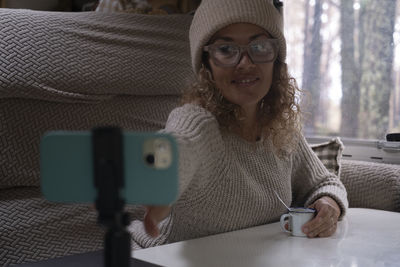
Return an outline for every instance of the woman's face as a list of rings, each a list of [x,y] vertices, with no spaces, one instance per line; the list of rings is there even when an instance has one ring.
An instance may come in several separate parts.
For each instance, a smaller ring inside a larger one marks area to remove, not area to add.
[[[244,109],[255,108],[257,104],[268,92],[271,86],[273,73],[273,62],[263,63],[258,63],[254,64],[250,58],[247,52],[243,52],[242,56],[236,66],[228,67],[216,65],[209,55],[208,60],[211,69],[212,75],[217,87],[225,98],[231,102],[240,106]],[[262,28],[254,24],[242,23],[236,23],[228,26],[222,29],[215,34],[212,39],[212,44],[234,43],[240,45],[247,45],[254,40],[261,41],[270,38],[269,34]]]

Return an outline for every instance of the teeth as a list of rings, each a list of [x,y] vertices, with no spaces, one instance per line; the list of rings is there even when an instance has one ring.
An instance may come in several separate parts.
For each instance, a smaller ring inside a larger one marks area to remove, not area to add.
[[[256,79],[245,79],[247,80],[242,80],[236,82],[238,83],[248,83],[258,80]]]

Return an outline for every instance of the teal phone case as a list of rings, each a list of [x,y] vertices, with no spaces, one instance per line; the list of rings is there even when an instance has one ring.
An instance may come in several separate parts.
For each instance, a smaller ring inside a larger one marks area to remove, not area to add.
[[[125,187],[120,193],[127,203],[132,204],[159,205],[166,205],[171,203],[176,199],[178,192],[178,154],[176,142],[173,137],[167,134],[153,133],[123,132],[124,175]],[[41,140],[40,149],[41,183],[41,190],[46,199],[55,202],[94,203],[97,193],[94,184],[91,132],[82,132],[56,131],[45,134]],[[171,154],[170,160],[159,164],[164,168],[156,168],[148,164],[145,157],[145,150],[149,150],[149,143],[154,140],[161,140]]]

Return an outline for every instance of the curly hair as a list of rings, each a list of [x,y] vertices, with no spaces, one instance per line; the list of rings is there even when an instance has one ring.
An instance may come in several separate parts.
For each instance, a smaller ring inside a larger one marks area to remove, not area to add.
[[[285,156],[293,150],[301,131],[301,113],[300,106],[296,99],[296,94],[301,92],[294,78],[289,75],[286,63],[277,60],[274,64],[272,85],[269,91],[258,104],[258,120],[263,140],[271,139],[274,146],[279,155]],[[215,85],[209,67],[203,64],[197,76],[196,80],[184,93],[182,99],[182,104],[189,103],[196,103],[211,112],[216,118],[219,123],[220,127],[230,130],[235,126],[239,126],[239,122],[243,119],[241,112],[240,106],[230,102],[222,96],[221,92]]]

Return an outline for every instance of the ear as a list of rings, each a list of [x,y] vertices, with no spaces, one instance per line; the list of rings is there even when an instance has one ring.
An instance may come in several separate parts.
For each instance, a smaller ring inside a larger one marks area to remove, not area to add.
[[[214,81],[212,68],[211,65],[210,60],[211,60],[208,54],[209,53],[203,53],[202,60],[202,64],[207,72],[209,72],[210,76],[210,78],[213,82]]]
[[[210,60],[209,54],[207,52],[203,52],[202,57],[202,63],[206,68],[207,69],[211,71],[211,68],[209,60]]]

